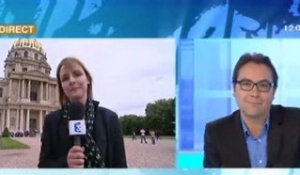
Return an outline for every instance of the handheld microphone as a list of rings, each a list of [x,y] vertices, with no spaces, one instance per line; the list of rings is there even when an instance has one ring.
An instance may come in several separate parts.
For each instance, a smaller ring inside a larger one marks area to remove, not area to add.
[[[70,117],[69,124],[69,135],[74,137],[74,145],[81,146],[81,136],[87,135],[86,134],[86,129],[85,120],[83,119],[84,113],[84,105],[79,102],[73,102],[70,104],[69,113]]]

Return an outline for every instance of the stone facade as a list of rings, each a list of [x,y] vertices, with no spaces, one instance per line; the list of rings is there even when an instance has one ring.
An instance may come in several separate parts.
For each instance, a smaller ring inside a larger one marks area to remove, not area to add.
[[[45,116],[51,111],[59,109],[58,90],[57,82],[56,78],[50,77],[51,68],[47,61],[46,54],[43,49],[41,43],[34,39],[18,39],[13,45],[9,51],[6,59],[4,62],[4,78],[0,78],[0,131],[3,131],[5,127],[8,127],[11,132],[22,131],[20,132],[29,131],[34,131],[41,132]]]

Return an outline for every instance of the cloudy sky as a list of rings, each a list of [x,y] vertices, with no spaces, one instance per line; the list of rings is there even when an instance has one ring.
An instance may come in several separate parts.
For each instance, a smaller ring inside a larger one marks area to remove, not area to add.
[[[67,56],[74,56],[80,58],[91,72],[93,79],[94,96],[96,100],[99,100],[101,105],[115,111],[120,115],[130,114],[145,115],[145,108],[147,103],[163,98],[175,98],[175,55],[176,49],[175,40],[171,39],[39,39],[47,55],[48,62],[52,68],[51,76],[55,77],[56,68],[61,59]],[[0,39],[0,77],[4,77],[3,71],[4,67],[4,60],[6,59],[8,51],[17,39]]]

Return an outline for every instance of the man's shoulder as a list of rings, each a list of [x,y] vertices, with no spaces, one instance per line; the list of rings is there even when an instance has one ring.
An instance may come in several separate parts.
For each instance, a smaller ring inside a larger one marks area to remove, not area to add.
[[[300,121],[300,108],[294,107],[287,107],[280,105],[272,105],[271,110],[271,116],[272,114],[275,115],[279,116],[284,120],[289,120],[287,119],[294,120]]]
[[[281,105],[272,105],[272,108],[270,109],[283,110],[290,112],[290,111],[293,112],[300,112],[300,108],[296,107],[289,107]]]
[[[300,108],[294,107],[287,107],[280,105],[272,105],[271,110],[271,112],[275,113],[274,112],[278,114],[279,112],[281,115],[290,116],[296,116],[300,117]]]
[[[225,127],[227,128],[229,126],[234,124],[235,122],[232,121],[236,120],[239,116],[239,110],[238,110],[236,111],[235,111],[231,114],[217,119],[207,123],[207,127],[214,127],[221,128]]]

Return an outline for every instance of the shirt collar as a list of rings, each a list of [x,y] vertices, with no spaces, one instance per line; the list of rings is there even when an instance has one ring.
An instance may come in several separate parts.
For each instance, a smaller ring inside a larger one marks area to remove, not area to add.
[[[244,135],[248,137],[248,136],[252,136],[251,135],[247,126],[245,122],[241,116],[241,121]],[[269,124],[270,116],[268,113],[267,119],[264,125],[264,129],[261,133],[268,131],[269,127]]]

